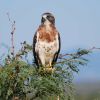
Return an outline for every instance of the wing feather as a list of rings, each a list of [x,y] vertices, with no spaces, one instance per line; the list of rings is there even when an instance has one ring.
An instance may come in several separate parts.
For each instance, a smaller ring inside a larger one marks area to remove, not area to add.
[[[36,48],[37,38],[37,32],[36,32],[33,38],[33,52],[34,58],[34,62],[37,66],[38,68],[39,66],[39,62],[38,59],[39,61],[39,56],[35,49]]]
[[[59,32],[58,35],[58,49],[56,53],[54,55],[53,62],[52,60],[52,65],[54,65],[57,61],[58,56],[61,48],[61,40]]]

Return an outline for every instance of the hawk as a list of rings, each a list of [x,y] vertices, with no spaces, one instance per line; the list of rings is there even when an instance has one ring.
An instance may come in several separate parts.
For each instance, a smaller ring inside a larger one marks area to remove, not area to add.
[[[39,69],[40,66],[46,67],[53,68],[53,67],[57,60],[60,50],[60,35],[55,26],[55,20],[54,16],[50,13],[44,13],[43,15],[42,13],[41,24],[37,30],[33,38],[33,52],[35,63]]]

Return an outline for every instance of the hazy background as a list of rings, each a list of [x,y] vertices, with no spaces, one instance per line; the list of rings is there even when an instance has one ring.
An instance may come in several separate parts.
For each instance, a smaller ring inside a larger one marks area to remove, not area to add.
[[[45,12],[52,12],[54,15],[56,19],[56,26],[59,31],[61,35],[62,45],[62,52],[72,52],[77,49],[80,48],[86,48],[86,49],[94,47],[100,47],[100,0],[0,0],[0,55],[1,55],[6,52],[7,52],[7,48],[10,48],[11,44],[11,39],[10,35],[11,29],[11,24],[8,19],[7,14],[8,12],[12,21],[15,20],[16,22],[16,31],[14,35],[14,41],[15,47],[17,51],[20,46],[20,42],[23,42],[25,39],[28,43],[32,44],[32,38],[40,23],[41,18],[41,14]],[[88,89],[90,89],[96,85],[93,84],[100,84],[100,51],[95,49],[94,53],[90,54],[87,58],[89,59],[89,61],[88,65],[84,67],[80,67],[80,71],[79,73],[74,75],[75,77],[74,81],[77,87],[78,84],[82,85],[81,87],[84,86],[83,88],[76,88],[78,92],[87,86],[88,87],[89,87],[91,83],[93,85]],[[86,98],[82,100],[93,100],[91,99],[86,99]],[[86,85],[83,85],[82,86],[83,82]],[[100,88],[98,91],[100,92]],[[89,90],[92,91],[94,90]]]

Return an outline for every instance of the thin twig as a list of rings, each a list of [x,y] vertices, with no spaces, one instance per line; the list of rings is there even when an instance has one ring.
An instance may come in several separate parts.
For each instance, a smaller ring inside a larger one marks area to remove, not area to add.
[[[70,53],[72,54],[68,53],[67,53],[65,54],[59,54],[58,59],[62,59],[63,57],[70,56],[74,55],[76,53]],[[89,49],[85,49],[88,51],[99,50],[100,50],[100,48],[94,47],[93,47]]]
[[[11,42],[12,45],[11,49],[12,47],[12,54],[14,58],[14,38],[15,26],[15,20],[12,25],[12,30],[11,35],[12,36],[11,39],[12,44]]]
[[[14,52],[15,54],[14,49],[14,38],[15,28],[16,30],[15,25],[15,21],[12,22],[10,18],[10,16],[9,12],[7,12],[7,16],[10,23],[12,27],[11,36],[11,54],[14,58]]]

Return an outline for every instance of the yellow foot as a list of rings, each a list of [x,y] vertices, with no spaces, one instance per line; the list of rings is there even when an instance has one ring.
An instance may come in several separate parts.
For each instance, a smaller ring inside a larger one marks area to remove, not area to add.
[[[50,67],[46,67],[45,69],[44,67],[44,71],[47,73],[52,73],[57,69]]]

